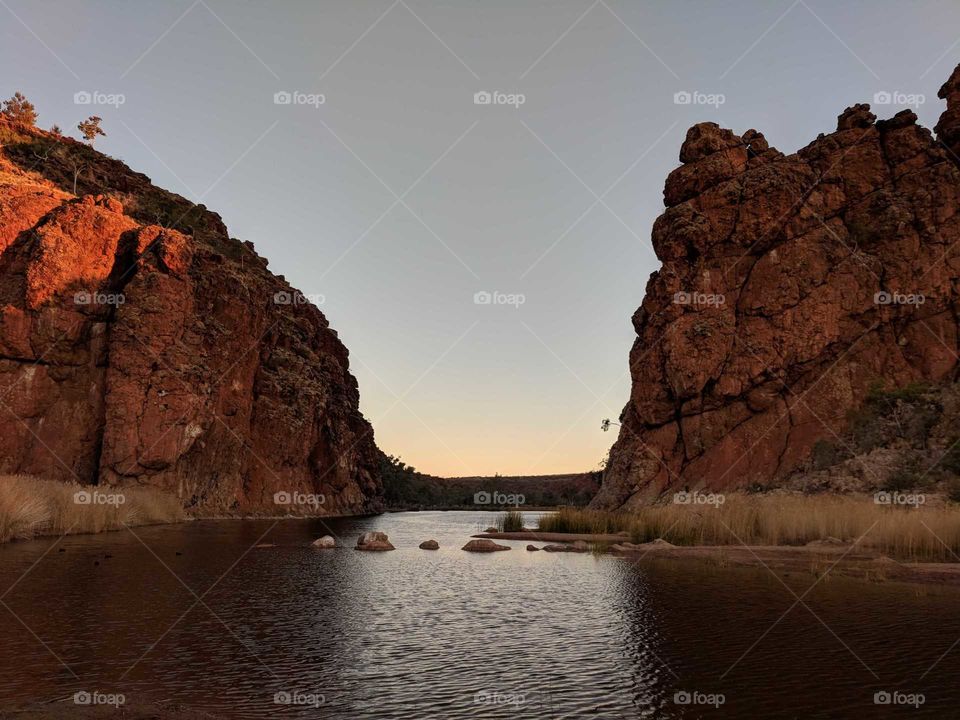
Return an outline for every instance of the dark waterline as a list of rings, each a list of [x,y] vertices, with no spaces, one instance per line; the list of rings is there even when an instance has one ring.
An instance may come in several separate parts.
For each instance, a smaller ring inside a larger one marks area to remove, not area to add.
[[[64,539],[48,553],[56,538],[0,547],[0,618],[0,707],[67,697],[78,691],[124,694],[130,703],[169,700],[231,718],[301,717],[349,720],[395,718],[737,718],[954,717],[960,696],[957,685],[960,594],[955,590],[828,578],[816,584],[813,575],[797,574],[779,579],[764,569],[720,568],[693,562],[635,562],[606,556],[525,552],[526,542],[503,541],[514,550],[490,555],[468,554],[459,549],[473,533],[491,523],[489,512],[421,512],[325,521],[210,521]],[[360,553],[350,547],[324,552],[307,546],[328,528],[350,546],[365,529],[385,530],[398,549],[389,553]],[[923,693],[920,707],[874,704],[875,692]],[[421,551],[416,546],[427,537],[440,541],[440,551]],[[315,705],[277,705],[278,692]],[[686,694],[702,704],[677,704]]]

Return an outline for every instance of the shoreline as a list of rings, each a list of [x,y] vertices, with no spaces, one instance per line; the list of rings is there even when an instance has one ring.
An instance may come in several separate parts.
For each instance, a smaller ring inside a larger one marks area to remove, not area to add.
[[[624,536],[595,534],[525,531],[498,533],[481,533],[471,537],[494,539],[573,543],[579,541],[610,544],[605,553],[628,560],[660,559],[704,562],[718,567],[734,566],[764,568],[774,572],[806,572],[818,577],[830,573],[877,582],[893,581],[917,584],[960,586],[960,563],[902,561],[891,558],[870,547],[855,548],[852,543],[815,541],[804,545],[675,545],[661,540],[638,544],[624,542]]]

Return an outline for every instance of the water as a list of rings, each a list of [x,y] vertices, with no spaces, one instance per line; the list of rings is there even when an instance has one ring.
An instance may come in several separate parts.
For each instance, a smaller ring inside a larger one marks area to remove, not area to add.
[[[125,694],[128,702],[168,700],[230,718],[440,719],[473,718],[955,718],[960,694],[955,678],[960,665],[959,593],[953,589],[869,583],[829,577],[803,595],[816,579],[807,573],[778,578],[764,569],[723,568],[697,562],[631,561],[607,556],[526,552],[524,542],[509,542],[512,551],[479,556],[459,550],[471,534],[492,523],[490,513],[422,512],[326,521],[238,521],[204,522],[68,538],[54,546],[54,537],[0,548],[0,652],[0,707],[67,697],[78,691]],[[398,551],[364,554],[351,548],[358,534],[371,528],[387,532]],[[920,707],[874,704],[875,692],[923,693]],[[351,547],[323,552],[307,545],[328,528]],[[440,541],[441,551],[421,551],[416,546],[429,537]],[[276,693],[295,698],[301,705],[275,704]],[[689,693],[695,704],[676,704]]]

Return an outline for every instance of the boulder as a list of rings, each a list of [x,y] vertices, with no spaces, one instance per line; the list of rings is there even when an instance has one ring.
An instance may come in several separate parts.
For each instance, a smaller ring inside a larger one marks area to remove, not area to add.
[[[330,535],[326,535],[312,542],[312,546],[325,549],[336,548],[336,542],[334,538]]]
[[[419,546],[420,549],[431,550],[435,550],[439,549],[439,543],[433,539],[422,542]]]
[[[461,549],[470,552],[475,552],[486,553],[490,552],[510,550],[511,548],[508,546],[498,544],[489,539],[472,539]]]
[[[540,551],[540,548],[537,547],[529,543],[526,547],[527,552],[528,551]]]
[[[358,539],[356,549],[367,551],[388,551],[396,549],[390,542],[386,533],[375,531],[363,533]]]

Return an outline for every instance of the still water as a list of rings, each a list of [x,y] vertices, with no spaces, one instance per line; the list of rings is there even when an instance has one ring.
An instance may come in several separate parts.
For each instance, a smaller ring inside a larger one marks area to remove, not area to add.
[[[123,693],[128,703],[167,700],[229,718],[441,719],[474,718],[960,718],[960,643],[960,594],[956,590],[864,582],[803,574],[776,577],[767,570],[719,567],[698,562],[634,561],[607,556],[526,552],[524,542],[502,541],[513,550],[481,556],[459,550],[470,535],[492,523],[492,513],[425,512],[322,521],[210,521],[5,545],[0,556],[0,708],[72,696],[76,692]],[[386,554],[353,551],[357,535],[366,530],[386,531],[398,550]],[[323,551],[309,547],[309,541],[330,531],[349,547]],[[440,551],[423,551],[416,546],[428,537],[439,540]]]

